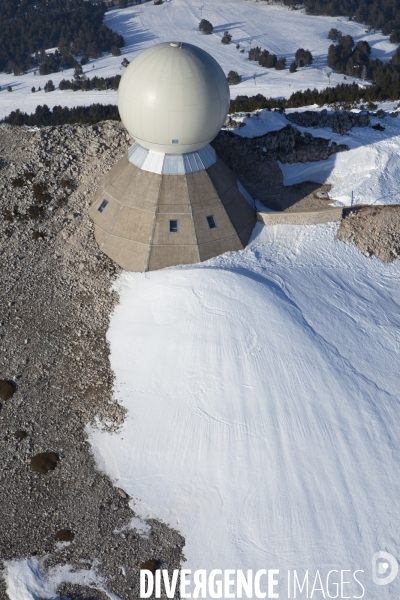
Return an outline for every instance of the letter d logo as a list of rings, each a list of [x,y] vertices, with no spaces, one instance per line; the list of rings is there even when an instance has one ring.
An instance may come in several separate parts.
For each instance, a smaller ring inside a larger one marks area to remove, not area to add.
[[[394,556],[389,553],[383,551],[379,551],[373,555],[372,562],[372,577],[374,583],[381,586],[389,584],[394,581],[398,573],[398,563]],[[382,577],[388,570],[389,566],[391,567],[390,573],[386,576]],[[382,559],[388,562],[377,562]]]

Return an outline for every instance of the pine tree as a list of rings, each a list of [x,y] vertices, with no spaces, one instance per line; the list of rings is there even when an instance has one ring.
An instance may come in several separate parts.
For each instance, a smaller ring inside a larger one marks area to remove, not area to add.
[[[308,65],[312,64],[313,60],[312,53],[308,50],[304,50],[303,48],[299,48],[296,52],[295,57],[296,62],[298,67],[308,66]]]
[[[269,53],[266,49],[261,54],[260,58],[259,59],[259,63],[262,67],[269,68],[274,68],[277,62],[277,56],[274,54]]]
[[[76,64],[74,70],[74,79],[78,81],[79,79],[80,81],[82,74],[83,76],[83,71],[82,66],[77,63]]]
[[[227,30],[226,32],[225,30],[224,35],[221,40],[222,43],[226,45],[230,44],[231,43],[232,35],[231,36]]]
[[[242,78],[238,73],[238,72],[232,70],[228,72],[227,78],[229,86],[230,85],[235,85],[241,82]]]
[[[257,46],[257,47],[249,49],[248,56],[249,60],[254,61],[259,61],[261,56],[261,51],[260,47]]]
[[[55,87],[52,80],[47,80],[49,81],[45,84],[44,89],[45,92],[51,92],[55,90]]]
[[[213,32],[213,26],[208,20],[204,19],[202,19],[199,24],[199,30],[203,33],[207,35],[212,34]]]
[[[331,40],[336,41],[342,36],[342,32],[339,30],[335,28],[331,28],[329,32],[327,37]]]
[[[275,69],[278,70],[282,70],[286,69],[286,59],[285,57],[282,57],[278,58],[276,63],[275,65]]]

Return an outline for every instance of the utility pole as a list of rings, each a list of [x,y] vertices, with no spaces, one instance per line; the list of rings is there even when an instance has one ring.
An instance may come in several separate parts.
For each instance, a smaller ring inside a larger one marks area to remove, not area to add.
[[[328,82],[328,87],[330,87],[330,83],[331,71],[328,71],[326,74],[327,78],[328,76],[328,80],[329,84]]]

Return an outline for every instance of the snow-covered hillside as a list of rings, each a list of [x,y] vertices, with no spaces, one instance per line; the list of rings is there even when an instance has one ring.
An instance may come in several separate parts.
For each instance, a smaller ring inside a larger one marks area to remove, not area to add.
[[[143,517],[161,517],[186,536],[187,569],[280,569],[280,582],[288,569],[319,571],[325,576],[330,569],[365,570],[359,575],[369,599],[398,598],[399,582],[377,589],[371,581],[371,559],[375,551],[386,550],[397,556],[400,542],[398,394],[400,264],[383,264],[377,259],[366,260],[354,247],[334,240],[335,225],[304,228],[292,226],[256,227],[252,243],[242,252],[226,254],[201,265],[153,272],[148,275],[123,273],[117,284],[121,300],[113,316],[109,333],[112,367],[116,375],[116,396],[130,411],[120,435],[92,429],[90,436],[98,463],[116,483],[134,497],[133,507]],[[352,586],[352,594],[359,595],[361,590]],[[321,591],[312,597],[323,598]]]
[[[351,150],[332,155],[326,160],[304,163],[278,163],[284,175],[284,185],[292,185],[307,181],[332,184],[330,195],[336,205],[350,205],[352,196],[354,204],[400,204],[399,181],[400,177],[398,156],[400,152],[400,119],[386,115],[385,119],[371,118],[371,125],[379,124],[384,127],[384,131],[375,130],[371,127],[361,128],[355,127],[345,136],[333,133],[330,128],[315,128],[309,129],[296,126],[302,132],[311,132],[314,136],[327,138],[338,144],[346,143]],[[246,126],[235,130],[236,134],[245,137],[261,136],[270,131],[279,130],[290,123],[282,113],[264,110],[255,115],[241,119]],[[398,103],[383,103],[385,109],[395,115],[399,113],[392,112]],[[321,110],[315,106],[307,109]],[[296,109],[289,109],[288,114]]]
[[[354,128],[345,136],[333,134],[331,130],[323,129],[312,129],[312,135],[326,137],[338,143],[345,143],[350,147],[350,152],[344,152],[333,155],[325,161],[289,164],[279,164],[284,176],[284,185],[290,185],[306,181],[313,181],[319,183],[328,183],[332,185],[331,197],[335,199],[335,205],[350,205],[352,193],[355,204],[400,204],[399,182],[400,178],[400,165],[398,159],[400,148],[400,119],[387,116],[384,120],[373,119],[372,122],[379,123],[385,127],[385,131],[378,131],[371,128]],[[306,130],[299,127],[302,132]]]
[[[309,87],[323,89],[327,86],[326,54],[331,41],[326,38],[330,27],[337,27],[345,34],[351,34],[355,40],[365,39],[371,44],[373,57],[388,60],[397,48],[385,37],[378,33],[367,33],[364,25],[350,22],[345,18],[337,18],[308,16],[302,11],[291,11],[286,8],[252,0],[219,0],[210,4],[193,3],[188,0],[169,0],[158,6],[149,2],[123,9],[110,10],[105,17],[105,24],[125,37],[126,46],[122,50],[122,57],[104,56],[97,60],[90,61],[83,69],[87,76],[109,77],[124,72],[120,62],[125,55],[130,60],[140,51],[159,42],[173,40],[185,41],[202,47],[217,59],[226,73],[230,70],[237,70],[243,77],[242,83],[231,88],[232,98],[239,94],[289,97],[295,91]],[[116,92],[74,92],[57,90],[48,94],[43,91],[44,84],[50,79],[57,85],[63,79],[73,79],[73,68],[63,72],[44,76],[35,75],[31,72],[18,77],[12,75],[0,74],[0,119],[17,108],[29,113],[34,111],[37,105],[46,103],[51,109],[54,105],[68,106],[89,105],[97,102],[105,104],[116,103]],[[251,43],[287,58],[288,64],[293,60],[294,54],[299,47],[309,48],[316,60],[312,68],[301,69],[292,75],[288,70],[263,69],[257,63],[248,61],[247,54]],[[201,14],[214,24],[214,34],[210,36],[201,35],[198,29]],[[225,46],[220,42],[225,30],[229,30],[233,37],[232,44]],[[342,75],[331,75],[331,85],[344,81]],[[41,92],[31,93],[32,86],[42,88]],[[237,43],[246,50],[243,54],[235,47]],[[6,91],[9,84],[14,88],[12,94]]]

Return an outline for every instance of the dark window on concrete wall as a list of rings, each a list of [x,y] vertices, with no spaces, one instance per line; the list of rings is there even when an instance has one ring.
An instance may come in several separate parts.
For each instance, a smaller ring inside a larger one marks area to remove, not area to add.
[[[107,200],[103,200],[98,209],[99,212],[103,212],[107,205],[108,205],[108,201]]]
[[[217,227],[216,224],[215,220],[213,215],[205,217],[207,218],[207,221],[210,229],[213,229]]]
[[[172,233],[177,233],[178,231],[178,220],[170,220],[169,223],[169,232]]]

